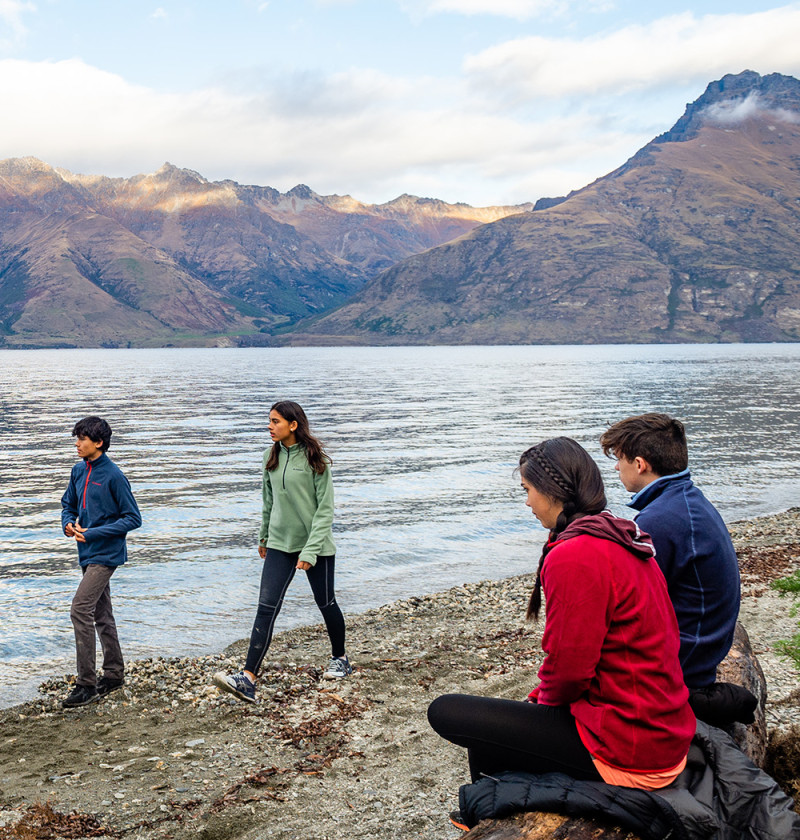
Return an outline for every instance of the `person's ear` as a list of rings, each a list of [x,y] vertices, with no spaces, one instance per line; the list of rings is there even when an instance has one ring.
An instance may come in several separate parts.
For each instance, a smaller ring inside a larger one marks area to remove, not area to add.
[[[293,432],[298,428],[298,424],[297,421],[291,421],[289,427],[290,431]]]
[[[636,467],[637,473],[639,476],[652,470],[651,469],[649,463],[645,459],[640,456],[636,456],[634,459],[634,463]]]

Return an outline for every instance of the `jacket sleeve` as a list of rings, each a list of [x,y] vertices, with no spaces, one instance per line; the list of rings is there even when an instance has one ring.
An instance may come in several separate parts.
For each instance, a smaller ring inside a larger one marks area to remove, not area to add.
[[[110,491],[116,503],[118,515],[113,519],[101,525],[89,528],[84,533],[84,537],[87,543],[100,539],[122,536],[128,532],[141,526],[142,518],[128,481],[123,475],[119,474],[110,481]]]
[[[574,538],[553,549],[545,561],[542,574],[546,600],[546,621],[542,642],[546,657],[539,671],[540,683],[535,698],[539,704],[554,706],[570,704],[586,693],[594,676],[609,626],[611,591],[611,577],[602,560],[591,551],[591,539]]]
[[[270,480],[270,475],[266,469],[266,464],[268,457],[268,452],[265,452],[262,462],[262,518],[259,533],[259,545],[266,547],[269,534],[269,525],[273,502],[272,488]]]
[[[334,513],[334,499],[333,486],[330,466],[328,465],[322,475],[314,474],[314,483],[317,507],[312,520],[307,541],[299,556],[299,561],[315,565],[317,556],[321,553],[323,547],[331,531]]]
[[[73,467],[67,488],[61,499],[62,510],[61,519],[63,531],[67,524],[76,522],[78,514],[78,498],[74,479],[75,467]]]

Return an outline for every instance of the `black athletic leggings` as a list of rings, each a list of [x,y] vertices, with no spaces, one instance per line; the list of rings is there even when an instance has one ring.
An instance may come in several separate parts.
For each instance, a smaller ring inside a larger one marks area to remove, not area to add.
[[[274,624],[282,605],[287,590],[295,574],[299,553],[289,553],[268,547],[262,571],[258,608],[252,631],[249,649],[244,669],[257,675],[272,638]],[[332,646],[332,657],[345,656],[345,621],[335,598],[334,585],[335,555],[317,557],[316,564],[306,571],[315,601],[323,617]]]
[[[574,718],[566,706],[555,707],[519,701],[449,693],[439,697],[429,705],[428,718],[431,726],[442,737],[468,749],[469,765],[472,780],[477,781],[482,774],[491,775],[503,771],[521,771],[533,773],[561,772],[577,779],[602,781],[585,746],[581,743]]]

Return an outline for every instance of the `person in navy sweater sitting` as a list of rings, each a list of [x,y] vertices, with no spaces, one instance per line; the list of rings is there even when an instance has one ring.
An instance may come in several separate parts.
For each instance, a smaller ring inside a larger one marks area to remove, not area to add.
[[[141,515],[127,479],[107,455],[112,433],[109,424],[100,417],[91,416],[78,421],[72,432],[80,461],[73,467],[67,489],[62,498],[62,526],[64,534],[76,542],[82,577],[72,602],[70,615],[75,634],[77,666],[76,686],[62,704],[65,709],[83,706],[109,694],[124,684],[124,663],[112,609],[109,583],[113,572],[127,560],[126,533],[141,526]],[[97,681],[95,629],[103,650],[103,676]]]
[[[697,716],[721,726],[720,720],[709,720],[700,705],[715,685],[717,667],[731,649],[740,603],[740,580],[737,557],[728,531],[719,513],[692,481],[688,465],[688,452],[684,424],[665,413],[648,413],[627,418],[611,425],[599,440],[605,454],[617,459],[616,468],[623,486],[634,496],[628,504],[638,512],[635,519],[640,528],[651,536],[656,549],[655,559],[665,576],[680,630],[680,660],[685,682],[691,692],[690,701]]]

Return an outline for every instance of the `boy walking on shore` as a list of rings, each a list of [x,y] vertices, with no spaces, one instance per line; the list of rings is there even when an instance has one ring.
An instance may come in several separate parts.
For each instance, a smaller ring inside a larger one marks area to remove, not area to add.
[[[124,685],[124,664],[111,604],[110,579],[115,569],[127,560],[126,533],[142,525],[141,515],[126,477],[107,455],[112,433],[109,424],[100,417],[90,416],[79,421],[72,430],[80,460],[73,468],[67,489],[62,498],[62,525],[65,536],[76,540],[82,578],[73,599],[70,614],[75,634],[77,666],[76,686],[62,704],[65,709],[87,705]],[[103,676],[97,681],[95,628],[103,650]]]

